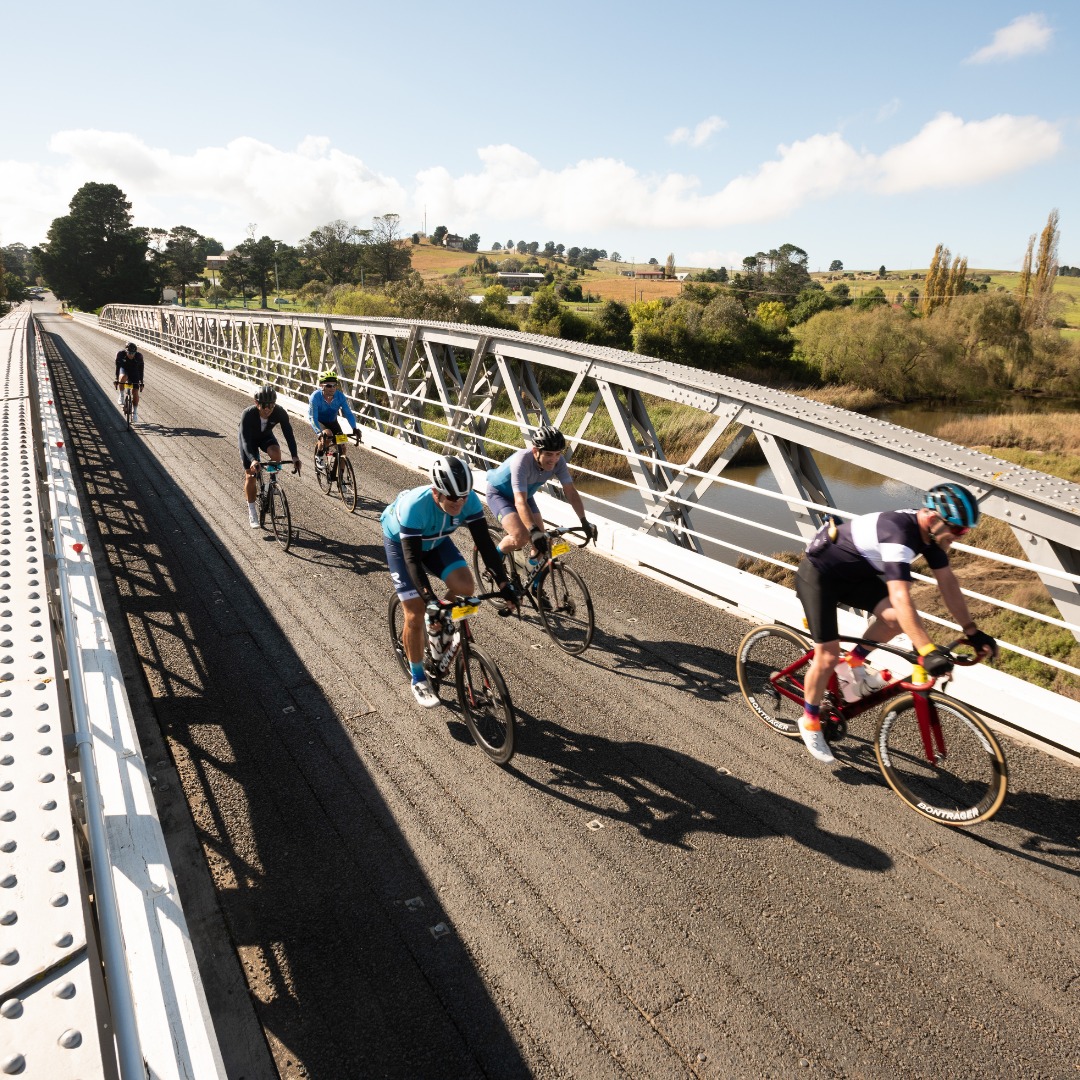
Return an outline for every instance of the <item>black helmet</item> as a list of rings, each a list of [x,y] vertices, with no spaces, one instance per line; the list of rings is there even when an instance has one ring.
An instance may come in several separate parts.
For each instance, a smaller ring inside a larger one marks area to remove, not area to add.
[[[137,351],[137,346],[134,342],[130,342],[124,347],[126,352],[133,353]]]
[[[967,489],[954,481],[933,486],[924,497],[923,506],[936,512],[948,524],[957,528],[970,529],[976,526],[980,518],[980,511],[975,496]]]
[[[463,459],[453,456],[437,457],[431,468],[431,480],[435,489],[445,496],[452,499],[464,498],[469,495],[473,488],[473,479],[470,467]]]
[[[560,430],[549,424],[544,424],[533,433],[532,440],[534,448],[541,451],[563,451],[566,445],[566,439]]]
[[[277,398],[277,393],[275,388],[271,385],[264,385],[255,393],[255,400],[258,406],[263,407],[272,406],[276,404]]]

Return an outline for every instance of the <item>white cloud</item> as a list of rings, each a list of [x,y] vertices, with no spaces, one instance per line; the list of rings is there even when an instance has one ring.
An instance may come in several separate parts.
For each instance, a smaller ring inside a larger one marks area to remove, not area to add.
[[[1007,26],[996,31],[990,44],[979,49],[966,59],[965,63],[983,63],[1014,58],[1018,56],[1044,51],[1048,46],[1053,33],[1044,16],[1036,12],[1016,18]]]
[[[691,251],[686,254],[685,259],[681,259],[680,263],[688,266],[699,267],[705,267],[717,269],[721,267],[741,267],[743,257],[743,253],[732,249],[726,251],[714,248],[706,250]]]
[[[901,102],[899,98],[895,97],[878,108],[875,118],[876,122],[881,123],[895,115],[901,110]]]
[[[892,195],[943,187],[971,187],[1053,158],[1063,145],[1059,126],[1035,117],[999,116],[972,122],[943,112],[912,138],[878,155],[854,148],[839,133],[817,134],[778,148],[775,157],[720,184],[682,173],[643,174],[624,161],[612,158],[585,159],[558,169],[548,168],[517,146],[503,145],[480,148],[478,170],[458,175],[439,165],[419,172],[411,184],[374,171],[359,158],[334,148],[326,137],[307,137],[295,149],[283,150],[246,136],[184,155],[148,145],[134,135],[118,132],[68,131],[55,134],[50,145],[61,162],[47,166],[0,160],[0,243],[41,241],[52,218],[63,214],[74,192],[87,180],[116,183],[130,198],[136,223],[145,226],[187,224],[230,245],[244,238],[249,221],[262,233],[295,244],[317,226],[339,217],[364,225],[376,214],[398,212],[409,232],[426,206],[429,220],[466,222],[483,233],[546,226],[555,234],[592,235],[624,229],[719,228],[783,218],[814,202],[855,193]]]
[[[671,145],[686,144],[693,148],[700,148],[718,131],[728,126],[726,121],[721,117],[713,115],[700,122],[692,128],[684,127],[677,128],[665,138]]]

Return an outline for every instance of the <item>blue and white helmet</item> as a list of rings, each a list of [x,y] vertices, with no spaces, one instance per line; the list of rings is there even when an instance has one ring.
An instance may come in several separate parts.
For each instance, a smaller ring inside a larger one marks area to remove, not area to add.
[[[936,512],[948,524],[957,528],[971,529],[976,526],[980,518],[980,511],[976,498],[969,490],[957,483],[950,482],[937,485],[928,490],[924,497],[923,506]]]
[[[431,468],[431,481],[435,489],[445,496],[452,499],[466,498],[473,489],[473,479],[470,467],[463,459],[453,456],[436,458]]]

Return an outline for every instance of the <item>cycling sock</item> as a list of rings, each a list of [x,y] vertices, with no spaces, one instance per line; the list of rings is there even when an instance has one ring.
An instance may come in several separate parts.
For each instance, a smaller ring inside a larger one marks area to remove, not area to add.
[[[820,717],[820,712],[821,708],[820,705],[814,705],[804,700],[804,713],[808,716],[816,719]]]
[[[861,645],[857,645],[848,654],[849,659],[855,659],[861,662],[865,660],[871,650],[867,646]]]
[[[422,663],[409,662],[412,683],[418,683],[426,680],[426,674]]]

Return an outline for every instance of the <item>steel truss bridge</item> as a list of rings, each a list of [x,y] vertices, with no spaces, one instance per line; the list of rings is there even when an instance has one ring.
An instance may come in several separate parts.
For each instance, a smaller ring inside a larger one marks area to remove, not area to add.
[[[799,618],[798,609],[759,582],[747,582],[713,584],[724,549],[770,562],[778,547],[800,548],[829,513],[845,514],[830,492],[816,456],[828,455],[919,490],[949,479],[975,491],[984,513],[1009,525],[1024,556],[1016,559],[956,543],[956,549],[1031,572],[1043,583],[1058,611],[1056,618],[971,591],[967,595],[1067,630],[1080,640],[1080,486],[869,417],[748,382],[623,351],[484,327],[398,319],[108,305],[97,324],[239,386],[271,382],[299,404],[314,390],[319,370],[334,367],[374,445],[423,462],[426,454],[456,451],[484,470],[522,444],[522,432],[548,420],[568,434],[570,467],[581,477],[605,478],[635,493],[637,543],[612,541],[612,549],[649,572],[725,598],[749,613],[771,618]],[[724,476],[727,468],[751,438],[756,441],[780,490],[748,489],[788,507],[794,530],[758,525],[768,550],[753,551],[724,539],[724,520],[747,521],[706,504],[705,496],[727,486],[748,488]],[[683,407],[696,444],[673,462],[653,419],[673,405]],[[1080,670],[1007,642],[1006,647],[1079,677]],[[1068,736],[1056,728],[1050,738],[1080,748],[1078,718],[1070,718]],[[617,468],[575,464],[583,448]],[[617,504],[590,495],[590,511],[602,516]]]

